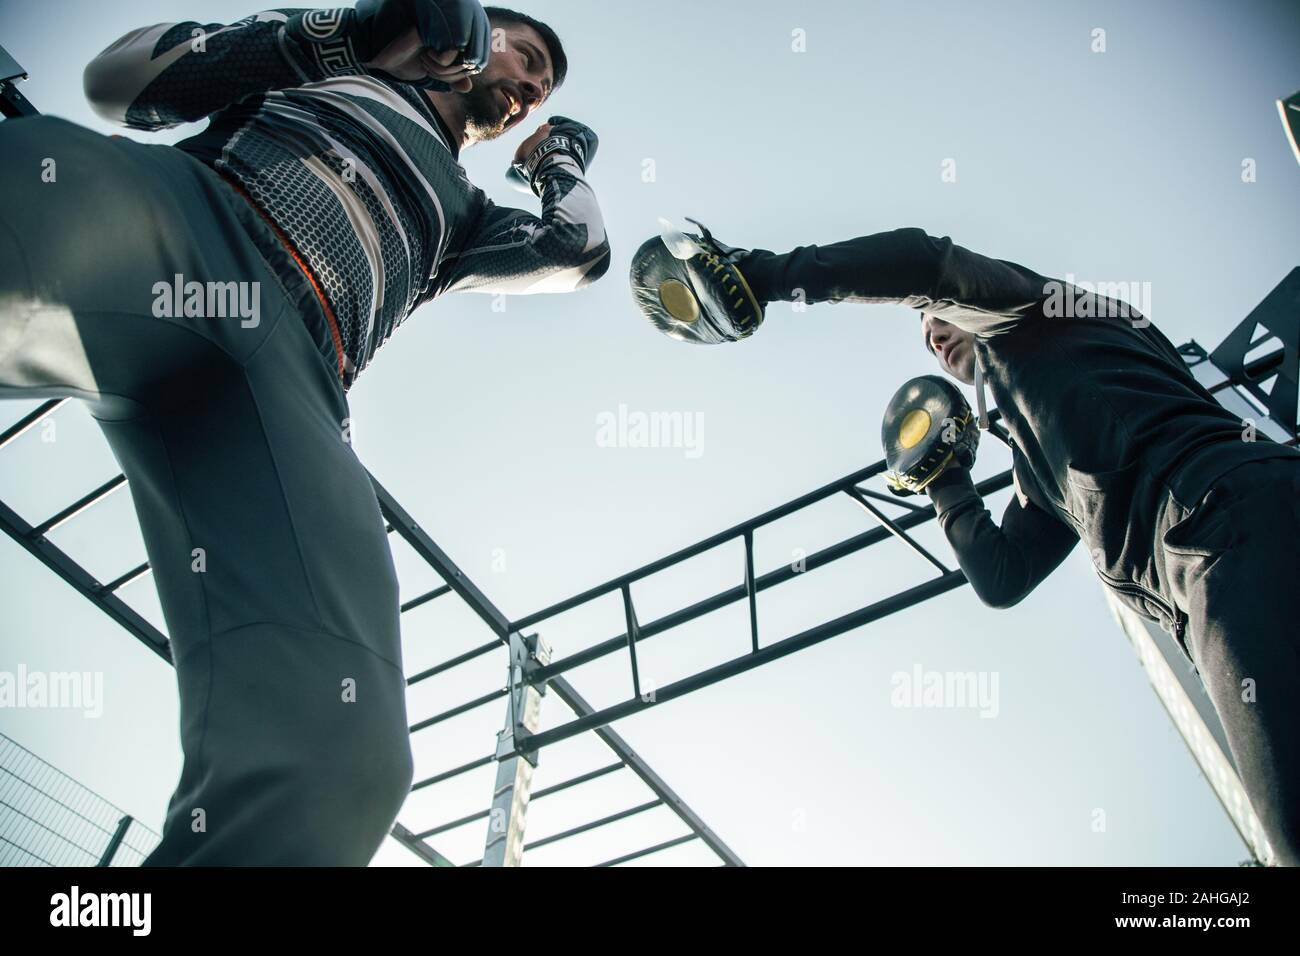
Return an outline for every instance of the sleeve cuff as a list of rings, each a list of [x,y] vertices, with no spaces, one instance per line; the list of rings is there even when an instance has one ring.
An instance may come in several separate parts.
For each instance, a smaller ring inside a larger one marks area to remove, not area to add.
[[[937,515],[942,515],[968,503],[982,504],[982,500],[967,469],[959,466],[950,466],[929,484],[925,490],[935,507]]]

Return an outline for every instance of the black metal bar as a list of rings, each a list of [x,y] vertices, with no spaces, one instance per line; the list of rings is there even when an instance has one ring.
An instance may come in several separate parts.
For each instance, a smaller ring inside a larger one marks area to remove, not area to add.
[[[40,421],[51,414],[71,399],[64,398],[49,400],[0,433],[0,450],[20,436]]]
[[[521,630],[607,594],[621,587],[624,582],[631,583],[729,542],[748,530],[753,531],[884,472],[888,466],[883,459],[873,464],[827,484],[759,515],[662,558],[510,623],[510,629]],[[1000,412],[995,409],[989,412],[990,422],[995,423],[1001,419]]]
[[[618,771],[627,766],[625,762],[621,761],[605,766],[569,779],[553,786],[539,790],[532,794],[531,801],[535,801]]]
[[[506,696],[508,692],[506,688],[501,688],[412,725],[409,732],[414,733],[458,716]]]
[[[503,642],[507,641],[511,628],[506,616],[470,581],[402,506],[391,496],[371,474],[371,480],[385,519],[391,523],[396,531],[478,615]]]
[[[648,764],[615,730],[606,725],[595,729],[596,736],[684,823],[729,866],[744,866],[743,862],[702,819]],[[557,697],[579,717],[587,717],[596,711],[564,677],[556,677],[550,681],[550,687]]]
[[[1002,421],[998,420],[1001,416],[996,416],[990,421],[989,432],[1009,449],[1013,449],[1013,443],[1009,433]]]
[[[663,800],[657,799],[628,809],[541,839],[523,846],[524,851],[534,850],[613,823],[650,810],[663,805]]]
[[[747,530],[744,534],[745,564],[744,571],[744,585],[747,598],[752,650],[756,652],[759,648],[759,640],[757,618],[755,581],[753,551],[753,530]]]
[[[691,842],[699,838],[697,834],[692,833],[665,842],[594,865],[597,868],[610,867],[648,856],[661,851]]]
[[[624,768],[625,763],[619,762],[583,774],[547,788],[532,793],[530,803],[620,770]],[[492,810],[486,809],[415,834],[418,838],[423,839],[436,835],[488,818]]]
[[[424,839],[488,818],[492,812],[489,808],[415,834],[417,838]]]
[[[540,733],[519,736],[515,745],[520,752],[538,750],[583,732],[603,726],[655,705],[674,699],[801,650],[961,586],[967,580],[962,572],[954,571],[914,587],[754,652],[702,671],[657,690],[653,702],[634,698]]]
[[[819,551],[804,560],[804,571],[795,571],[789,564],[757,577],[755,588],[760,592],[864,549],[890,537],[890,532],[884,528],[875,528]],[[643,643],[650,638],[742,599],[746,593],[743,585],[738,585],[639,627],[638,642]],[[530,677],[530,682],[539,683],[618,651],[626,645],[626,634],[603,641],[536,669]],[[1011,471],[1007,470],[978,483],[975,488],[983,497],[1010,486],[1012,481]],[[901,528],[910,528],[934,518],[933,506],[924,511],[900,517],[896,523]]]
[[[931,554],[864,497],[856,488],[850,488],[845,492],[866,510],[891,533],[935,567],[942,574],[948,574],[950,569]]]
[[[120,846],[127,830],[133,821],[132,816],[125,815],[120,818],[107,846],[97,862],[96,867],[108,867]]]
[[[120,474],[87,494],[45,521],[33,527],[33,534],[44,535],[54,530],[84,510],[99,502],[118,489],[127,484],[126,475]]]
[[[528,615],[510,624],[513,629],[521,630],[616,590],[625,582],[632,582],[689,559],[728,542],[742,534],[746,530],[755,530],[841,491],[846,484],[855,484],[882,472],[886,463],[880,462],[817,489],[776,508],[678,551],[537,612]]]
[[[450,586],[445,584],[416,597],[400,606],[400,612],[403,613],[423,605],[434,599],[452,591]]]
[[[629,652],[633,685],[634,696],[641,697],[636,647],[639,630],[631,597],[629,584],[624,583],[621,592],[625,612],[626,632],[626,645]]]
[[[393,837],[418,855],[426,862],[433,866],[450,868],[456,866],[450,860],[425,843],[423,839],[414,834],[398,822],[394,824],[390,832]]]
[[[145,562],[103,586],[106,592],[114,593],[148,573],[150,572],[150,565]]]
[[[112,592],[108,591],[74,560],[46,538],[33,535],[33,528],[6,504],[0,501],[0,526],[9,536],[110,617],[166,661],[171,662],[170,645],[165,636]]]
[[[917,512],[925,512],[925,508],[907,501],[901,497],[891,494],[886,494],[858,486],[855,486],[856,490],[861,494],[871,498],[897,506],[906,510]]]
[[[407,679],[408,686],[450,670],[454,668],[486,654],[499,650],[501,646],[500,641],[492,641],[425,670]]]
[[[494,753],[484,757],[412,784],[411,791],[431,786],[495,762],[498,756]]]

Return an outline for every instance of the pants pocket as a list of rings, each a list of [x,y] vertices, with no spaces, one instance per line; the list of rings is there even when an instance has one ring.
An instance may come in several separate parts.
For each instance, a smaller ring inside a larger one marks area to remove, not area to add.
[[[1150,619],[1166,622],[1171,629],[1175,619],[1174,607],[1156,590],[1152,566],[1157,515],[1140,515],[1139,502],[1159,497],[1149,485],[1144,485],[1137,463],[1132,463],[1113,470],[1092,473],[1068,465],[1065,482],[1065,503],[1100,578],[1126,604]]]
[[[1090,472],[1067,466],[1064,492],[1066,508],[1076,524],[1085,547],[1089,550],[1094,566],[1105,576],[1115,579],[1129,578],[1127,565],[1131,563],[1131,513],[1136,481],[1136,465],[1129,465],[1118,469],[1102,472]]]
[[[1232,548],[1238,542],[1238,523],[1233,521],[1218,489],[1211,489],[1204,499],[1183,518],[1168,529],[1162,539],[1162,546],[1167,553],[1189,557],[1214,558]]]

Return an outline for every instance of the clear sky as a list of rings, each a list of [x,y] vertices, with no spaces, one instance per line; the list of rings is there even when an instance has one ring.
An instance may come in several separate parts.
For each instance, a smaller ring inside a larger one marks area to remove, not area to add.
[[[517,618],[878,460],[881,407],[905,378],[933,371],[911,312],[893,307],[773,305],[760,335],[734,348],[692,348],[653,333],[633,306],[625,279],[630,256],[661,216],[701,218],[727,244],[778,249],[911,225],[1054,276],[1151,283],[1147,312],[1171,339],[1213,346],[1296,264],[1300,245],[1300,172],[1283,138],[1273,102],[1299,88],[1300,7],[1284,2],[831,2],[516,0],[560,32],[572,60],[569,81],[545,109],[590,123],[602,138],[592,173],[615,251],[609,276],[578,295],[511,299],[500,313],[489,296],[452,296],[425,306],[398,331],[350,394],[361,458],[506,614]],[[1016,610],[986,610],[967,588],[618,725],[618,729],[746,861],[755,864],[1237,864],[1247,853],[1148,686],[1081,549]],[[157,829],[180,767],[173,672],[7,539],[0,541],[0,667],[103,672],[105,704],[98,720],[56,710],[0,710],[1,730]],[[169,20],[229,23],[261,7],[223,0],[87,2],[0,5],[0,40],[32,74],[24,91],[39,108],[108,132],[80,93],[83,64],[129,28]],[[62,412],[56,442],[32,432],[0,457],[0,497],[37,521],[116,472],[84,410]],[[762,599],[763,640],[776,640],[924,579],[928,567],[893,541]],[[646,644],[642,670],[658,686],[748,646],[739,609]],[[125,494],[55,537],[106,581],[144,558]],[[996,717],[969,708],[911,709],[892,706],[893,675],[916,669],[997,675]],[[603,447],[596,422],[622,405],[633,411],[686,412],[703,422],[701,450]],[[846,500],[758,538],[759,572],[871,526]],[[414,737],[419,777],[489,753],[505,709],[496,705]],[[436,604],[407,616],[404,640],[408,674],[488,639],[468,615]],[[646,800],[624,773],[533,806],[530,839]],[[683,831],[663,809],[531,856],[532,863],[593,863]],[[644,621],[742,579],[735,549],[635,591]],[[504,652],[410,694],[413,722],[501,685]],[[492,784],[488,769],[410,803],[401,820],[420,829],[487,806]],[[501,203],[527,202],[501,176],[522,133],[466,152],[468,174]],[[622,632],[619,608],[606,604],[598,614],[540,629],[559,655]],[[625,662],[613,658],[570,675],[594,703],[611,703],[631,693]],[[588,739],[545,752],[536,786],[609,762]],[[485,828],[478,823],[432,842],[458,863],[481,854]],[[423,589],[416,563],[398,554],[406,598]],[[978,474],[1006,467],[1006,453],[986,441]],[[158,618],[147,582],[123,595]],[[390,845],[377,861],[410,864],[411,854]],[[0,405],[1,426],[35,403]],[[130,136],[171,143],[193,129]],[[708,859],[690,846],[657,862]],[[949,555],[931,527],[922,538]],[[548,724],[567,716],[549,701]]]

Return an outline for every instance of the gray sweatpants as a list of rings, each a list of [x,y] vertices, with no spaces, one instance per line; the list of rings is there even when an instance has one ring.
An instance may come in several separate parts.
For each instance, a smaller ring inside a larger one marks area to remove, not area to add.
[[[380,844],[408,792],[412,776],[399,632],[397,581],[375,493],[347,438],[349,413],[338,375],[310,327],[320,328],[320,313],[309,285],[244,199],[201,163],[175,148],[106,137],[52,116],[0,122],[0,398],[80,397],[88,403],[128,480],[170,635],[179,688],[183,767],[158,847],[146,865],[365,864]],[[182,283],[240,283],[224,318],[214,296],[197,316],[175,309],[177,276]]]

